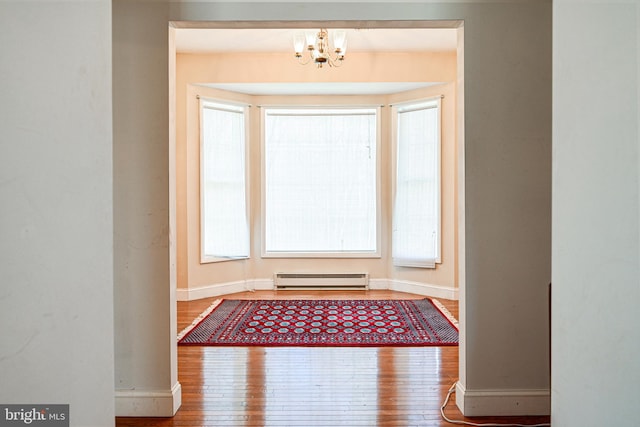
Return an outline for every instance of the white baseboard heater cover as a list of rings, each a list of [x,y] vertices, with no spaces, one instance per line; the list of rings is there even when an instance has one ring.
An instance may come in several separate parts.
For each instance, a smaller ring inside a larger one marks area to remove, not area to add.
[[[368,289],[368,273],[276,273],[274,278],[275,288],[279,290],[329,289],[350,290],[357,290]]]

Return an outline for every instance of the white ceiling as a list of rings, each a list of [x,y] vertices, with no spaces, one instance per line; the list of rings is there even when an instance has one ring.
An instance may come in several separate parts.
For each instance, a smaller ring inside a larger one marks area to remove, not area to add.
[[[321,83],[208,83],[200,84],[203,86],[252,95],[363,95],[380,95],[391,94],[430,86],[438,83],[435,82],[378,82],[356,83],[352,82],[334,83]]]
[[[296,33],[304,32],[304,29],[233,29],[177,28],[175,32],[176,51],[180,53],[263,52],[293,52],[293,38]],[[455,51],[457,44],[457,33],[455,29],[426,28],[390,29],[353,29],[347,29],[347,58],[350,52],[376,52]],[[429,86],[438,82],[418,82],[408,83],[404,82],[366,83],[250,83],[231,83],[221,84],[214,82],[201,82],[203,85],[252,95],[374,95],[394,93]]]
[[[176,52],[203,53],[240,52],[293,52],[293,38],[296,33],[307,31],[302,29],[218,29],[180,28],[176,31]],[[395,51],[400,52],[423,51],[455,51],[457,46],[456,29],[426,28],[414,28],[406,29],[386,28],[384,29],[344,29],[347,33],[347,52]],[[317,28],[307,30],[317,32]],[[329,29],[329,34],[335,30]]]

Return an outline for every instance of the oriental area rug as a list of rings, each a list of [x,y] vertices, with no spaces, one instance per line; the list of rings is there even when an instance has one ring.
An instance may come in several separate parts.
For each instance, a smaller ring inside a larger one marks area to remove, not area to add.
[[[217,346],[410,346],[441,346],[458,345],[458,335],[457,322],[437,300],[428,299],[414,300],[230,300],[220,299],[215,302],[178,336],[178,345]]]

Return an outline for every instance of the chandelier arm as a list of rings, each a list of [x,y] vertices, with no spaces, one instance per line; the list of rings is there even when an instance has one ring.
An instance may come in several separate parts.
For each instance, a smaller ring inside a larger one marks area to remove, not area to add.
[[[299,55],[301,56],[296,56],[299,64],[302,65],[306,65],[311,62],[311,56],[308,57],[307,60],[302,59],[303,57],[303,55]]]

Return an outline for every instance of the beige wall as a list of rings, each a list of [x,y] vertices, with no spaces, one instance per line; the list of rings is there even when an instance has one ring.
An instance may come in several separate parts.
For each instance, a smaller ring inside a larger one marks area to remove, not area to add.
[[[413,286],[426,285],[455,291],[456,253],[455,180],[456,170],[455,105],[456,52],[436,53],[352,54],[341,68],[319,70],[311,66],[301,67],[291,55],[275,54],[246,55],[230,54],[177,54],[177,196],[178,288],[195,289],[248,281],[250,289],[256,282],[267,284],[277,271],[346,272],[367,272],[377,287],[400,283]],[[261,174],[259,105],[296,104],[333,105],[340,104],[383,105],[380,143],[381,183],[381,258],[314,258],[261,258]],[[436,269],[404,268],[393,267],[390,257],[392,190],[392,148],[389,103],[443,95],[442,108],[443,137],[442,144],[442,167],[443,220],[442,262]],[[251,104],[250,153],[250,198],[252,250],[251,259],[200,264],[199,151],[198,96],[240,101]],[[419,81],[448,82],[423,89],[389,95],[365,96],[251,96],[204,87],[199,83],[241,82],[245,83],[278,82],[307,82],[312,81],[353,82],[415,82]]]
[[[178,54],[178,73],[184,73],[181,77],[193,83],[240,83],[317,82],[445,82],[455,78],[456,63],[455,52],[407,53],[367,53],[349,52],[342,66],[338,68],[328,68],[318,69],[312,65],[300,66],[291,53],[248,53],[194,54],[184,53]],[[184,81],[178,74],[179,85]]]

